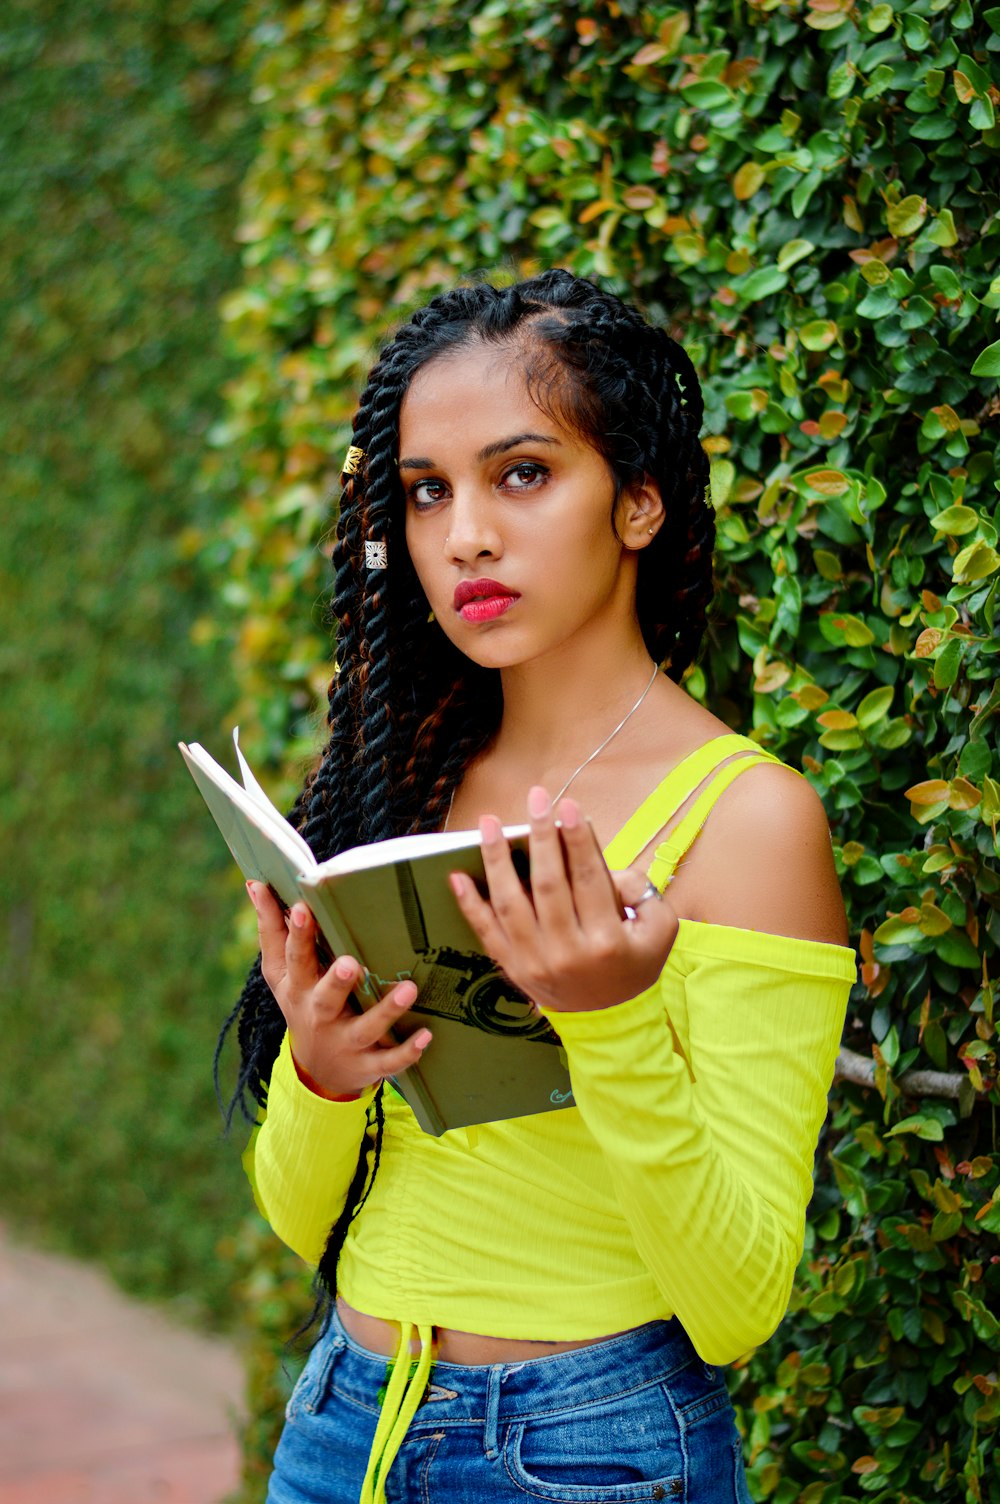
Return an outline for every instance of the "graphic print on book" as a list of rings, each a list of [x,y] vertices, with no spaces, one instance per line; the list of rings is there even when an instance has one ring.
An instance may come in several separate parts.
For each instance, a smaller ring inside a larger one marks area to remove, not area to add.
[[[411,862],[401,861],[395,868],[399,897],[413,952],[420,958],[410,973],[420,992],[411,1012],[454,1019],[496,1035],[514,1036],[558,1046],[559,1039],[548,1023],[533,1010],[527,997],[497,969],[491,959],[480,952],[458,949],[451,943],[436,945],[430,940]]]

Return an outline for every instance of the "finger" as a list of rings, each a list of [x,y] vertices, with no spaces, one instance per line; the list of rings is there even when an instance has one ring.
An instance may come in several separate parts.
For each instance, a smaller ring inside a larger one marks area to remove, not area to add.
[[[495,961],[501,963],[509,948],[507,937],[490,904],[485,901],[478,892],[474,883],[466,874],[456,872],[449,875],[449,882],[463,915],[479,941],[483,951]]]
[[[260,882],[248,881],[246,885],[248,894],[256,910],[263,976],[273,991],[279,986],[286,973],[286,951],[287,931],[284,913],[266,885]]]
[[[365,1011],[352,1025],[352,1042],[356,1048],[365,1049],[372,1048],[379,1044],[418,998],[418,988],[410,981],[404,981],[394,986],[385,997]]]
[[[678,927],[677,914],[669,898],[663,893],[656,897],[643,898],[649,881],[647,874],[640,868],[633,867],[610,875],[622,903],[634,910],[634,917],[628,925],[628,932],[634,941],[644,945],[648,941],[653,947],[672,942]]]
[[[314,994],[315,1000],[328,1016],[336,1017],[342,1012],[361,978],[363,969],[353,957],[345,954],[337,958],[322,975],[316,984]]]
[[[289,923],[285,954],[288,980],[294,991],[305,990],[314,986],[323,973],[316,951],[316,925],[311,913],[305,904],[295,903],[289,912]]]
[[[489,892],[489,905],[507,943],[525,943],[536,931],[535,911],[514,868],[508,844],[499,821],[494,816],[485,815],[479,821],[484,868]],[[474,907],[472,912],[481,913]]]
[[[563,847],[545,788],[535,786],[528,793],[528,810],[531,827],[529,841],[531,869],[531,900],[540,925],[546,930],[577,931],[579,927],[570,884],[567,874]]]
[[[623,910],[617,891],[593,830],[574,800],[567,799],[560,802],[557,813],[560,819],[562,840],[572,897],[580,928],[590,934],[613,930],[623,921]]]
[[[430,1030],[423,1028],[401,1044],[378,1052],[377,1059],[377,1074],[372,1079],[387,1076],[397,1076],[417,1062],[432,1041],[432,1035]]]

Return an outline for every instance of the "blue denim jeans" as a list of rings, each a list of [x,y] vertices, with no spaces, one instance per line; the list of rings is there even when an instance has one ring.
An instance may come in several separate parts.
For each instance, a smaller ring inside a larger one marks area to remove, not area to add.
[[[677,1322],[656,1322],[588,1347],[528,1361],[481,1367],[435,1362],[427,1389],[383,1484],[390,1504],[617,1504],[621,1501],[668,1500],[678,1504],[750,1504],[733,1412],[721,1372],[700,1360]],[[289,1402],[268,1494],[268,1504],[357,1504],[387,1379],[387,1360],[354,1344],[335,1316],[312,1352]]]

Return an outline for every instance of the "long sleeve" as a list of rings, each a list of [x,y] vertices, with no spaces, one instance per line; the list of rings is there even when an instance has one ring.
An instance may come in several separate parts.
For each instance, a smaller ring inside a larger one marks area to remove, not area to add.
[[[783,1317],[803,1240],[805,1210],[812,1190],[812,1165],[855,969],[853,953],[841,947],[683,921],[667,966],[657,986],[623,1005],[593,1012],[546,1012],[566,1048],[575,1097],[583,1119],[602,1151],[639,1256],[706,1362],[727,1363],[768,1338]]]
[[[259,1209],[280,1239],[313,1266],[319,1262],[330,1227],[342,1209],[358,1158],[367,1123],[367,1109],[373,1094],[369,1091],[353,1102],[331,1102],[309,1091],[297,1077],[286,1034],[271,1075],[266,1112],[254,1131],[242,1159]]]

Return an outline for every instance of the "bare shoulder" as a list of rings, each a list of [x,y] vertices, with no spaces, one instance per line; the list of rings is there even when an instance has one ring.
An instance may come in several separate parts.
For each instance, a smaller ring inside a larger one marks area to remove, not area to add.
[[[829,826],[823,804],[806,779],[784,766],[769,763],[747,768],[719,798],[676,884],[679,910],[701,921],[844,945],[848,938],[844,908],[834,864]]]

